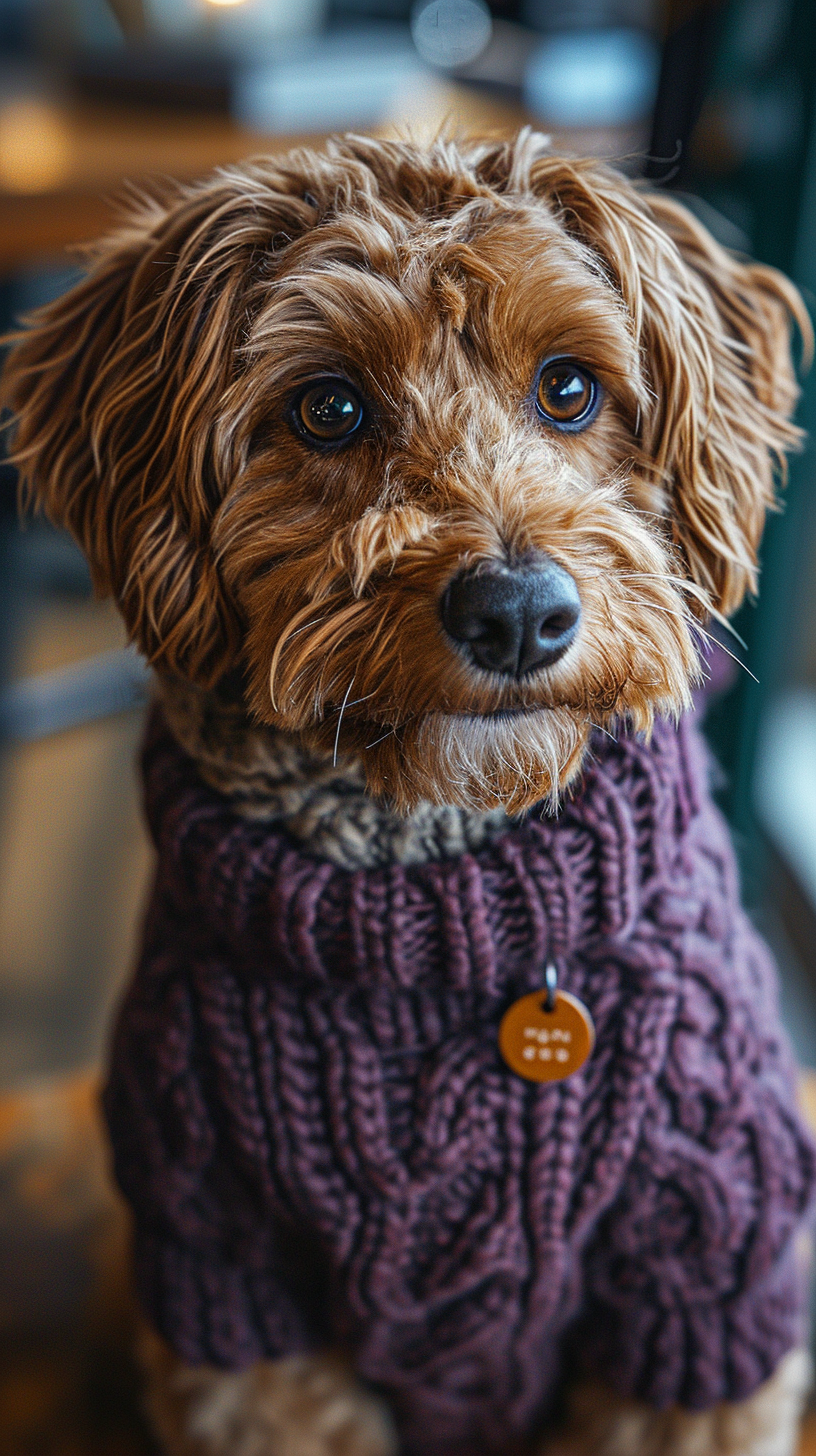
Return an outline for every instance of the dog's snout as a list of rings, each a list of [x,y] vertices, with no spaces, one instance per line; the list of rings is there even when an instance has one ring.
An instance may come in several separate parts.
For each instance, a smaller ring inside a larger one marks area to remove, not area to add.
[[[486,670],[517,677],[554,664],[566,651],[576,635],[582,606],[575,581],[567,571],[542,552],[513,565],[500,562],[482,563],[459,573],[449,585],[441,601],[440,610],[444,629],[457,644],[466,648],[474,664]]]

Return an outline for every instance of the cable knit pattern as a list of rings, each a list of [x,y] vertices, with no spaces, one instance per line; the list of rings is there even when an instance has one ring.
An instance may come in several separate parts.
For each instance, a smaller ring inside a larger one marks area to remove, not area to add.
[[[119,1179],[135,1210],[138,1282],[146,1310],[183,1359],[232,1366],[341,1339],[352,1346],[360,1373],[389,1392],[407,1453],[475,1456],[533,1431],[565,1375],[590,1374],[657,1405],[678,1401],[695,1409],[747,1397],[801,1336],[801,1284],[794,1243],[814,1190],[814,1149],[796,1114],[791,1065],[779,1026],[770,958],[741,910],[728,833],[707,794],[704,752],[692,724],[658,726],[650,744],[599,737],[579,789],[554,819],[533,816],[476,852],[420,864],[346,870],[308,853],[281,828],[241,819],[225,799],[203,783],[156,715],[146,750],[147,807],[160,858],[140,968],[120,1015],[106,1102]],[[540,986],[547,957],[558,959],[562,985],[584,999],[596,1021],[597,1047],[583,1070],[562,1084],[532,1085],[508,1071],[497,1052],[497,1024],[510,1001]]]

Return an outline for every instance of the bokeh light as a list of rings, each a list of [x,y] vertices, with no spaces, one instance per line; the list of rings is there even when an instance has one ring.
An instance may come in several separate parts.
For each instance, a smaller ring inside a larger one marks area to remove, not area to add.
[[[641,31],[614,28],[603,30],[566,32],[549,37],[535,51],[528,66],[524,89],[525,101],[532,111],[553,124],[564,126],[622,126],[638,121],[647,114],[654,100],[659,70],[659,51],[651,38]]]
[[[30,194],[44,191],[63,182],[70,166],[71,146],[62,113],[55,107],[34,97],[21,96],[7,101],[0,108],[0,184],[13,192]]]
[[[423,0],[412,9],[411,29],[414,42],[421,57],[430,64],[451,71],[476,59],[488,45],[492,34],[492,21],[489,9],[481,0]]]

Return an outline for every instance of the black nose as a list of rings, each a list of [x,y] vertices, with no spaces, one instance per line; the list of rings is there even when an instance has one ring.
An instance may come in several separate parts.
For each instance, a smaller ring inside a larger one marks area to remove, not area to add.
[[[542,552],[511,565],[492,560],[462,571],[449,585],[439,605],[443,624],[451,638],[466,649],[474,664],[486,670],[517,677],[554,663],[567,651],[576,634],[582,606],[573,576]]]

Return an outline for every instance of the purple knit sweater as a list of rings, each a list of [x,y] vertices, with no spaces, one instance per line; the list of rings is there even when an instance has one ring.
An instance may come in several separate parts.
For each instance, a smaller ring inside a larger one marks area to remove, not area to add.
[[[430,863],[349,872],[309,855],[282,831],[238,818],[226,799],[207,787],[156,717],[145,754],[148,815],[160,858],[141,962],[119,1018],[106,1103],[119,1180],[135,1211],[138,1289],[147,1313],[185,1360],[235,1366],[340,1340],[352,1347],[359,1371],[389,1394],[407,1453],[462,1455],[502,1448],[545,1418],[564,1376],[591,1375],[658,1406],[677,1401],[695,1409],[748,1396],[803,1333],[795,1238],[814,1192],[815,1152],[796,1112],[790,1058],[780,1031],[770,958],[740,908],[734,859],[725,828],[707,795],[704,753],[692,724],[659,725],[650,744],[599,737],[579,790],[556,819],[533,816],[477,853]],[[598,1040],[586,1067],[563,1084],[531,1084],[510,1072],[497,1053],[497,1025],[511,1000],[540,986],[548,957],[562,965],[561,983],[591,1008]]]

